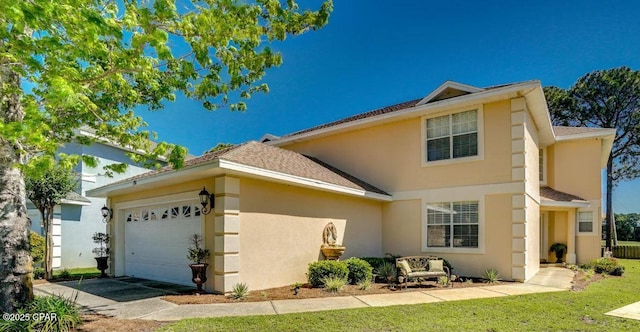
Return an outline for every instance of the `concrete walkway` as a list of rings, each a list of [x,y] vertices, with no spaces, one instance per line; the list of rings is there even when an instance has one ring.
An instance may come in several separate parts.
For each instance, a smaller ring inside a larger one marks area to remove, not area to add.
[[[157,289],[138,284],[134,285],[114,279],[96,279],[84,281],[78,292],[72,282],[35,285],[36,294],[59,294],[70,296],[77,291],[77,302],[90,312],[108,315],[124,319],[143,319],[165,321],[179,320],[185,318],[260,315],[272,315],[303,312],[415,304],[497,297],[537,293],[564,291],[570,290],[574,272],[564,268],[551,267],[544,268],[527,283],[516,283],[468,288],[455,288],[398,292],[391,294],[378,294],[292,300],[279,300],[259,302],[245,302],[235,303],[178,305],[162,300],[160,296],[173,293],[169,290]],[[640,317],[640,305],[629,309]]]

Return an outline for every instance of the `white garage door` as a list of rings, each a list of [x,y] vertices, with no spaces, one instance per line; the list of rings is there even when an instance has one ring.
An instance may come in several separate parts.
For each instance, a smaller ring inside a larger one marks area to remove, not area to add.
[[[190,269],[187,265],[191,263],[187,258],[188,248],[191,244],[190,239],[193,234],[201,234],[201,212],[197,202],[190,201],[165,205],[149,206],[138,208],[126,209],[124,214],[125,218],[125,275],[186,285],[192,285]]]

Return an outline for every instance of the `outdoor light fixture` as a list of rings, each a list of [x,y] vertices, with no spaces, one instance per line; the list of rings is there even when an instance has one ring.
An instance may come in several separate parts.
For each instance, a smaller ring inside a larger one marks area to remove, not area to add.
[[[105,223],[108,223],[112,218],[112,210],[105,205],[101,208],[101,212],[103,219],[101,220]]]
[[[207,191],[205,187],[203,187],[203,190],[197,195],[199,195],[199,199],[202,206],[202,213],[206,215],[210,213],[214,208],[215,196],[213,193],[211,194]],[[210,202],[210,208],[207,209],[207,206]]]

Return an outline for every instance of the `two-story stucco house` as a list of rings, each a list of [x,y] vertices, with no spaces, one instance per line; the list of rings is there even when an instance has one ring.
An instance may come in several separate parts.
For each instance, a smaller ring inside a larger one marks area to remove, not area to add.
[[[262,289],[304,281],[308,263],[321,259],[322,229],[331,221],[338,229],[338,242],[347,247],[344,257],[364,256],[432,254],[446,258],[460,275],[480,276],[486,268],[495,268],[507,279],[525,281],[538,272],[541,261],[550,260],[548,246],[555,241],[568,244],[567,262],[585,262],[600,256],[601,172],[611,150],[615,129],[552,127],[541,84],[537,80],[485,88],[447,82],[425,97],[365,113],[281,137],[272,137],[264,143],[250,142],[186,161],[184,169],[155,171],[92,190],[88,194],[107,198],[116,215],[109,228],[114,238],[111,273],[187,284],[191,283],[186,254],[189,234],[201,233],[212,253],[206,290],[227,293],[235,283],[244,282],[252,289]],[[204,215],[197,197],[203,187],[216,195],[214,212]]]

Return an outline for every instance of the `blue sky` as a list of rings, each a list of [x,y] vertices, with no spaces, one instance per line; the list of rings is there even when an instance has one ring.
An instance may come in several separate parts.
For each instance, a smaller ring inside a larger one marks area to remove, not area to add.
[[[425,96],[447,79],[480,87],[529,80],[540,80],[543,86],[553,85],[567,88],[579,77],[591,71],[625,65],[640,70],[640,1],[446,1],[336,0],[330,22],[325,28],[272,45],[273,49],[280,51],[285,59],[282,66],[268,71],[265,80],[272,90],[267,95],[254,95],[248,102],[248,111],[241,113],[223,109],[208,113],[197,103],[180,98],[160,112],[140,113],[162,140],[187,146],[192,154],[198,155],[220,142],[235,143],[258,139],[265,133],[281,135],[392,104]],[[615,212],[640,212],[640,180],[621,184],[614,193]],[[301,8],[316,8],[320,1],[298,0]]]

